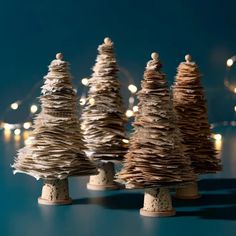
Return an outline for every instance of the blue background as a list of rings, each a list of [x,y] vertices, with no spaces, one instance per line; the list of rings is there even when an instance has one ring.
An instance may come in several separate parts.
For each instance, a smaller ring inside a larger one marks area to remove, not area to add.
[[[71,64],[75,84],[79,84],[80,79],[91,74],[91,68],[94,64],[97,53],[97,47],[103,40],[105,36],[110,36],[115,43],[117,57],[120,65],[129,71],[138,86],[143,74],[144,67],[152,51],[158,51],[164,65],[163,70],[167,73],[170,84],[172,83],[176,70],[177,65],[183,60],[186,53],[192,54],[193,59],[198,63],[204,76],[203,81],[207,94],[209,110],[209,117],[211,121],[232,120],[234,115],[235,95],[224,88],[223,81],[225,74],[225,64],[227,59],[236,53],[235,11],[236,2],[232,0],[226,1],[219,0],[199,1],[191,1],[187,0],[171,1],[148,0],[144,1],[126,0],[115,1],[101,0],[69,0],[65,1],[59,0],[23,0],[6,0],[0,2],[0,25],[1,35],[0,39],[1,55],[0,59],[1,73],[0,100],[0,115],[10,103],[24,97],[38,81],[42,81],[43,75],[47,74],[47,66],[54,57],[56,52],[62,51],[66,58]],[[25,110],[23,108],[7,116],[9,122],[15,119],[24,119]],[[236,83],[234,77],[234,68],[231,69],[230,79],[232,83]],[[34,97],[40,94],[39,88],[28,102],[32,102]],[[121,74],[121,79],[125,83],[126,78]],[[127,93],[127,88],[124,88],[124,93]]]
[[[58,51],[62,51],[70,63],[76,86],[80,84],[79,95],[83,89],[79,79],[90,75],[97,53],[97,46],[102,42],[104,37],[109,36],[115,43],[117,58],[121,66],[128,70],[138,87],[145,67],[152,51],[159,51],[170,85],[175,75],[177,65],[183,60],[186,53],[190,53],[199,65],[204,76],[202,81],[206,89],[210,121],[234,120],[234,105],[236,105],[236,96],[224,87],[225,65],[227,59],[236,53],[236,42],[235,19],[236,1],[204,0],[153,1],[124,0],[115,1],[101,0],[94,1],[58,0],[1,0],[0,5],[0,46],[1,50],[0,63],[0,119],[2,118],[7,107],[13,102],[26,96],[35,84],[41,84],[47,71],[47,66]],[[219,154],[224,166],[223,172],[215,175],[203,176],[199,185],[203,198],[187,202],[173,199],[173,204],[178,214],[171,218],[152,219],[139,216],[138,212],[143,202],[143,191],[119,191],[93,192],[86,189],[87,178],[70,178],[70,193],[74,201],[72,206],[50,207],[38,205],[37,198],[40,194],[42,183],[26,175],[13,175],[10,167],[17,149],[23,145],[23,134],[19,137],[0,131],[0,184],[1,188],[0,201],[0,235],[8,236],[19,235],[30,236],[45,235],[115,236],[148,235],[194,235],[236,235],[236,164],[235,127],[223,127],[213,130],[222,134],[223,138],[219,143],[222,149]],[[31,95],[24,106],[15,111],[9,112],[5,118],[9,122],[24,121],[28,113],[29,106],[40,93],[39,87]],[[230,72],[230,81],[236,85],[236,70],[233,66]],[[127,85],[127,78],[121,74],[121,81]],[[128,96],[127,87],[123,86],[124,95]]]

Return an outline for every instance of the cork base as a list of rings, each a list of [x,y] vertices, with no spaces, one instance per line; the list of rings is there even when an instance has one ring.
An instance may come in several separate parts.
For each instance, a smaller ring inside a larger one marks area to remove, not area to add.
[[[164,188],[159,188],[161,189],[146,189],[145,191],[143,208],[140,209],[140,215],[150,217],[164,217],[171,216],[175,215],[175,211],[172,206],[172,203],[170,194],[168,189]]]
[[[176,189],[176,193],[175,198],[179,199],[188,200],[198,199],[202,197],[201,196],[198,192],[198,189],[197,182],[195,182],[190,184],[189,184],[183,187],[179,187]]]
[[[141,208],[140,211],[140,215],[150,217],[163,217],[174,216],[176,213],[177,212],[173,209],[171,210],[155,212],[147,211],[145,209]]]
[[[56,200],[52,201],[45,199],[44,199],[40,197],[38,198],[38,202],[39,204],[48,205],[68,205],[72,203],[72,199],[71,198],[63,200]]]
[[[89,182],[87,185],[87,189],[92,190],[100,191],[107,190],[114,190],[122,188],[118,183],[114,182],[114,177],[115,173],[114,164],[111,162],[100,162],[98,168],[99,174],[97,175],[90,176]]]
[[[64,180],[44,180],[44,185],[42,189],[42,193],[40,197],[38,198],[38,202],[39,204],[50,205],[62,205],[71,204],[72,202],[71,198],[69,197],[68,184],[68,180],[66,179],[62,179]]]

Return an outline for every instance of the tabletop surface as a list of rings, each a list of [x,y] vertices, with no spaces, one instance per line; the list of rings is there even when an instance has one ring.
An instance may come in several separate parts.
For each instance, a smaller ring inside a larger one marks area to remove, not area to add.
[[[216,143],[216,147],[221,150],[218,157],[222,159],[224,170],[220,173],[213,175],[206,175],[201,177],[199,184],[202,198],[197,200],[177,200],[173,198],[173,205],[177,213],[175,217],[156,218],[143,217],[139,215],[139,210],[142,206],[143,202],[143,190],[137,190],[99,191],[101,192],[86,190],[87,177],[74,177],[70,179],[70,196],[74,199],[72,205],[62,206],[48,206],[38,205],[37,199],[41,192],[42,182],[38,181],[31,177],[21,174],[13,175],[10,167],[17,149],[23,145],[23,133],[21,140],[13,135],[7,134],[0,130],[0,154],[1,158],[0,167],[1,194],[0,195],[1,202],[0,215],[0,235],[6,236],[17,235],[31,236],[77,235],[81,236],[108,235],[116,236],[141,235],[149,236],[156,235],[160,236],[165,235],[197,236],[202,235],[225,235],[230,236],[236,233],[236,130],[230,128],[226,128],[222,131],[223,137],[222,142]]]

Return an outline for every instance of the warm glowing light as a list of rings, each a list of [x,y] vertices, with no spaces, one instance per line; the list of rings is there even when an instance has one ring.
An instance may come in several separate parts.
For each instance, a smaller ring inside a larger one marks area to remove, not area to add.
[[[23,125],[24,129],[26,129],[26,130],[30,128],[31,126],[31,122],[25,122]]]
[[[234,89],[234,93],[236,93],[236,86]]]
[[[228,67],[231,67],[232,66],[234,62],[232,58],[229,58],[226,63]]]
[[[129,103],[132,104],[133,104],[135,99],[133,98],[135,97],[130,97],[129,99]]]
[[[19,105],[17,102],[15,102],[11,104],[11,109],[16,110],[18,109]]]
[[[24,143],[26,144],[24,145],[28,145],[32,144],[33,138],[31,137],[27,137],[29,138],[25,139]]]
[[[94,98],[90,98],[89,101],[90,105],[94,105],[95,103],[95,99]]]
[[[127,139],[122,139],[122,143],[123,142],[127,144],[129,143],[129,140]]]
[[[133,106],[133,112],[138,112],[138,106]]]
[[[4,129],[4,141],[9,142],[11,138],[11,130],[9,129]]]
[[[86,104],[86,98],[82,97],[80,99],[80,105],[82,105],[82,106]]]
[[[14,134],[16,135],[20,135],[21,131],[21,130],[17,128],[17,129],[14,130]]]
[[[81,82],[84,86],[88,86],[89,82],[89,79],[87,78],[83,78],[81,81]]]
[[[136,93],[137,91],[137,87],[135,85],[131,84],[128,86],[128,90],[129,89],[131,93]]]
[[[39,108],[35,105],[32,105],[30,108],[31,113],[36,113],[38,109]]]
[[[216,140],[214,143],[215,148],[217,151],[221,151],[222,147],[222,140]],[[219,152],[217,158],[220,158],[220,154]]]
[[[23,134],[23,138],[25,142],[29,137],[30,132],[28,131],[24,131]]]
[[[133,112],[132,110],[127,110],[126,113],[127,118],[128,117],[132,117],[134,113]]]
[[[234,110],[236,113],[236,106],[234,106]]]
[[[236,121],[231,121],[230,124],[232,126],[236,126]]]
[[[13,129],[12,125],[8,124],[9,123],[4,123],[3,127],[5,130],[9,130]]]
[[[21,136],[19,135],[14,135],[14,142],[15,140],[14,145],[16,149],[19,149],[20,148],[20,144]]]
[[[214,134],[213,136],[216,141],[218,141],[222,140],[222,135],[220,134]]]
[[[84,124],[81,124],[80,128],[81,126],[81,130],[85,130],[85,128],[86,128]]]

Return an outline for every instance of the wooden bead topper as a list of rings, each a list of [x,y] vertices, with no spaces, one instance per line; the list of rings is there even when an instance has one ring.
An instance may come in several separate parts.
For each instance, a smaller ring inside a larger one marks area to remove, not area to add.
[[[62,60],[63,58],[63,54],[61,53],[57,53],[56,56],[57,61],[58,60]]]
[[[189,63],[193,60],[192,59],[191,55],[187,54],[186,56],[185,54],[185,59],[187,63]]]
[[[104,38],[104,43],[107,45],[111,45],[112,43],[111,39],[109,37],[105,37],[107,38]]]
[[[159,56],[159,54],[155,52],[154,51],[151,55],[151,58],[156,61],[158,60]]]

